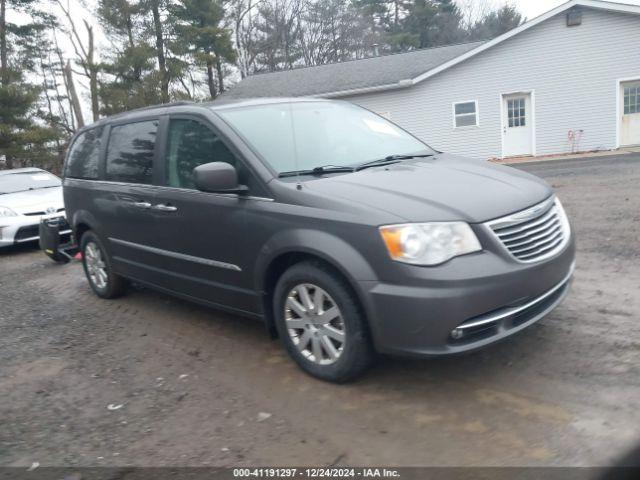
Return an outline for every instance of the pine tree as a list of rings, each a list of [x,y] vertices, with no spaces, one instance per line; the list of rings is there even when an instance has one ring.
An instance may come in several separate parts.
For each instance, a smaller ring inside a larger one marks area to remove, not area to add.
[[[522,24],[525,20],[513,5],[504,5],[498,10],[491,12],[482,19],[474,24],[470,33],[471,38],[478,40],[486,40],[494,38]]]
[[[98,6],[98,19],[103,29],[112,39],[113,48],[107,53],[101,66],[104,74],[99,87],[99,94],[102,114],[107,115],[162,102],[160,75],[156,69],[156,53],[144,22],[147,11],[146,5],[134,0],[100,0]]]
[[[46,124],[46,120],[42,120],[42,112],[39,108],[39,104],[42,87],[31,83],[28,78],[29,74],[37,71],[42,52],[41,34],[47,27],[46,22],[51,20],[35,8],[35,0],[0,0],[0,160],[7,169],[19,166],[35,165],[53,168],[57,155],[55,146],[60,132]],[[20,12],[30,14],[31,22],[19,25],[8,21],[8,12]]]
[[[172,46],[172,50],[177,53],[190,55],[196,66],[204,67],[206,73],[207,85],[210,98],[215,99],[224,89],[224,76],[223,64],[235,62],[236,57],[231,38],[231,31],[222,25],[225,15],[224,7],[218,0],[181,0],[178,4],[173,7],[172,12],[176,20],[175,28],[177,39]]]

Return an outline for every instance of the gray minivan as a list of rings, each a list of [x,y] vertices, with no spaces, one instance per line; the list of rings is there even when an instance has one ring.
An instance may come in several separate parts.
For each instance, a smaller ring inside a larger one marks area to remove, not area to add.
[[[99,297],[112,298],[122,294],[130,280],[191,300],[263,320],[272,334],[279,336],[289,354],[306,372],[323,379],[338,382],[353,379],[370,367],[376,353],[426,356],[458,353],[477,349],[522,330],[550,312],[567,295],[573,271],[575,249],[570,227],[561,203],[546,182],[516,169],[440,153],[384,118],[350,103],[311,99],[262,99],[227,103],[173,104],[133,111],[99,121],[77,132],[66,158],[63,186],[67,216],[83,255],[84,267],[90,286]]]

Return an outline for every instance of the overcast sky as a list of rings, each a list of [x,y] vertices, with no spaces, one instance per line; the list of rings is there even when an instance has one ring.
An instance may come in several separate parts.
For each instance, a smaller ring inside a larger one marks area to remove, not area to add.
[[[507,2],[517,6],[519,9],[527,19],[531,19],[566,2],[566,0],[519,0]],[[640,0],[622,0],[617,3],[623,3],[640,5]],[[501,5],[505,3],[505,0],[491,0],[493,5]]]

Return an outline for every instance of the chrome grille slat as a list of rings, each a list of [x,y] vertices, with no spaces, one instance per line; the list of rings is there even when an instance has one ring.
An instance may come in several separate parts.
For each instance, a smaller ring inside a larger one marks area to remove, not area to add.
[[[513,246],[510,242],[519,241],[525,239],[540,232],[548,231],[558,225],[559,225],[559,221],[557,217],[553,217],[553,219],[547,223],[542,226],[532,230],[528,230],[524,233],[514,237],[506,239],[501,237],[499,238],[506,244],[504,245]]]
[[[562,249],[569,240],[570,234],[568,221],[558,201],[552,198],[545,201],[526,210],[518,212],[508,216],[491,221],[486,224],[491,230],[497,239],[514,258],[522,262],[534,262],[550,257]]]
[[[562,237],[562,232],[560,231],[551,236],[547,236],[544,240],[532,243],[524,247],[516,249],[510,249],[511,253],[516,254],[529,251],[543,246],[557,239]]]
[[[508,235],[514,234],[533,227],[543,223],[555,214],[553,207],[552,209],[544,214],[543,218],[538,217],[537,221],[533,222],[529,222],[525,221],[526,225],[524,226],[520,226],[510,227],[502,229],[496,229],[495,232],[501,237]]]
[[[541,248],[540,248],[534,252],[528,254],[522,255],[520,255],[519,259],[526,259],[531,257],[536,256],[552,249],[562,242],[562,238],[558,238],[551,244],[545,247]]]
[[[536,241],[545,237],[552,234],[561,229],[561,226],[559,222],[556,222],[548,228],[543,230],[538,235],[525,237],[516,243],[511,243],[514,241],[504,242],[505,246],[511,249]]]

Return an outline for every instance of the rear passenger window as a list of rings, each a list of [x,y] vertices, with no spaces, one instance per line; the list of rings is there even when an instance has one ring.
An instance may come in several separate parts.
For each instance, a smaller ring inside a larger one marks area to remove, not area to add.
[[[73,144],[67,158],[67,163],[65,171],[65,176],[70,178],[91,179],[98,179],[98,167],[100,155],[101,139],[104,127],[97,127],[80,134]]]
[[[193,178],[193,169],[200,165],[212,162],[225,162],[231,164],[239,170],[239,176],[242,183],[242,170],[235,157],[215,133],[206,126],[198,121],[186,119],[172,119],[170,123],[167,155],[166,184],[172,187],[195,189],[195,184]]]
[[[144,121],[111,127],[109,138],[106,163],[106,180],[128,183],[151,184],[154,153],[158,125],[158,121]]]

